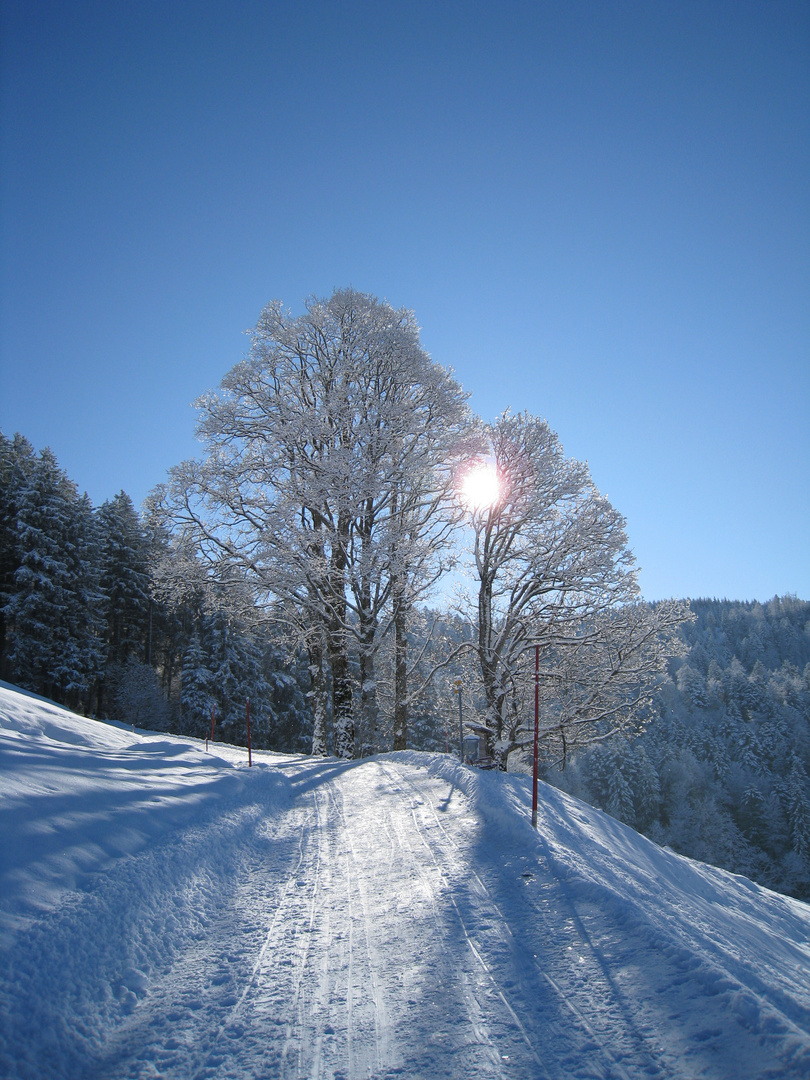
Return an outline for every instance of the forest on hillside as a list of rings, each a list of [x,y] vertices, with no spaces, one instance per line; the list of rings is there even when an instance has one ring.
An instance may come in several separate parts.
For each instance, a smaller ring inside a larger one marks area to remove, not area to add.
[[[184,551],[172,547],[166,529],[140,514],[124,491],[95,508],[63,471],[49,448],[38,454],[22,435],[6,438],[0,432],[0,678],[88,715],[124,721],[142,727],[201,737],[210,734],[213,719],[217,738],[244,744],[246,700],[252,701],[252,741],[256,747],[309,752],[311,738],[306,665],[284,654],[271,627],[241,618],[230,598],[220,597],[192,574],[183,576],[183,589],[168,588],[165,581],[189,566]]]
[[[680,631],[690,647],[688,657],[672,660],[655,702],[655,715],[644,731],[634,738],[611,739],[583,750],[560,772],[550,768],[545,778],[678,852],[741,873],[769,887],[809,900],[810,892],[810,604],[790,595],[759,604],[705,599],[690,602],[697,620]]]

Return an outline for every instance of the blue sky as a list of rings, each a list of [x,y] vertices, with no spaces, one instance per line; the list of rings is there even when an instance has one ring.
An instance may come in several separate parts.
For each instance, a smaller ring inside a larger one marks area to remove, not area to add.
[[[120,2],[5,0],[2,10],[2,317],[0,325],[0,429],[52,447],[61,465],[97,505],[123,488],[139,503],[172,464],[195,454],[193,400],[240,360],[263,304],[276,297],[298,312],[305,297],[349,285],[415,311],[428,352],[457,373],[476,411],[489,420],[508,406],[546,417],[569,455],[588,460],[596,483],[626,517],[644,594],[762,599],[789,591],[810,599],[810,6],[804,2],[725,0],[464,3]]]

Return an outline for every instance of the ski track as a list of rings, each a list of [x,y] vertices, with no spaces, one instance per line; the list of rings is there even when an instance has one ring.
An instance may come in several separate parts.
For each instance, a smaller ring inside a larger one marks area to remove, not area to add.
[[[526,940],[536,938],[535,947],[541,947],[540,942],[554,940],[558,933],[533,900],[526,901],[540,920],[532,920],[530,927],[521,923],[517,936],[488,887],[474,869],[466,865],[466,873],[471,877],[477,903],[489,917],[491,925],[501,937],[513,965],[520,975],[516,1004],[536,998],[544,981],[575,1019],[585,1037],[578,1040],[573,1036],[579,1069],[585,1056],[592,1058],[593,1075],[627,1080],[628,1074],[614,1053],[595,1032],[575,1003],[571,992],[565,992],[539,961],[535,952],[531,954],[531,964],[526,964]],[[441,866],[464,866],[465,861],[457,843],[442,824],[432,804],[424,799],[422,791],[399,770],[387,765],[417,796],[412,812],[423,841],[438,869],[437,846],[426,841],[426,829],[439,829],[442,837]],[[534,1043],[508,1001],[509,987],[500,986],[481,954],[482,949],[465,923],[457,903],[452,900],[469,945],[520,1030],[535,1061],[535,1076],[550,1076],[534,1047],[548,1044],[557,1033],[547,1030],[538,1032]],[[592,977],[587,979],[588,1011],[606,1015],[605,998],[613,1005],[615,996],[611,988],[605,988],[604,975],[600,981]],[[633,1042],[641,1042],[638,1032],[621,1017],[617,1021],[615,1008],[610,1008],[611,1017],[610,1038],[614,1044],[620,1031],[627,1029]],[[502,871],[497,886],[513,890],[527,880],[507,871],[506,880]],[[653,1076],[659,1074],[648,1058],[643,1064],[643,1074]],[[572,1057],[570,1049],[564,1050],[564,1057]],[[595,1009],[596,993],[601,997]],[[549,1067],[556,1076],[556,1066]]]
[[[730,1032],[716,1027],[717,1008],[705,1020],[691,1002],[715,993],[737,1003],[739,996],[721,952],[691,951],[646,909],[641,913],[591,880],[588,888],[542,837],[498,826],[503,807],[482,814],[475,791],[451,762],[424,769],[392,755],[358,762],[277,758],[244,775],[206,817],[112,866],[95,884],[39,919],[8,953],[9,985],[18,991],[0,1000],[0,1045],[15,1046],[10,1080],[382,1080],[404,1077],[435,1080],[726,1080],[731,1063],[737,1077],[802,1075],[801,1069],[755,1074],[749,1064],[771,1036],[777,1043],[793,1023],[800,1057],[807,1019],[796,1004],[768,1028],[728,1010]],[[49,968],[47,997],[18,990],[43,985],[42,964]],[[89,956],[74,955],[90,941]]]

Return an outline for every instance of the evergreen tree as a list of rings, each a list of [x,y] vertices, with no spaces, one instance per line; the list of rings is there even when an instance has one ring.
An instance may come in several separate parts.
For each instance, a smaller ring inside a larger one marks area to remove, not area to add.
[[[288,664],[280,650],[271,643],[265,646],[263,666],[271,697],[270,715],[272,720],[268,736],[268,747],[273,750],[306,753],[310,753],[312,741],[313,719],[304,687],[308,682],[308,667],[306,655],[300,654]]]
[[[130,656],[126,663],[110,665],[113,669],[111,704],[111,713],[115,718],[142,728],[162,731],[169,730],[171,721],[171,708],[163,693],[158,676],[153,668]]]
[[[202,738],[209,734],[213,709],[216,717],[216,736],[238,745],[246,742],[247,701],[250,701],[251,736],[253,745],[258,748],[269,748],[275,724],[272,687],[265,676],[262,643],[257,633],[239,622],[224,609],[199,614],[183,657],[180,699],[182,732]]]
[[[145,661],[150,603],[149,572],[148,568],[149,554],[148,539],[130,497],[122,491],[111,500],[104,503],[97,512],[101,543],[101,579],[106,627],[107,661],[122,664],[132,655]]]
[[[17,522],[21,496],[36,465],[35,450],[24,437],[18,434],[10,441],[0,431],[0,673],[11,678],[11,672],[6,669],[6,653],[10,643],[8,636],[10,632],[7,609],[16,590],[15,575],[21,564],[21,553]]]
[[[103,677],[99,680],[97,707],[101,715],[111,710],[119,691],[118,681],[124,677],[129,659],[149,663],[148,629],[151,606],[149,571],[149,540],[130,498],[122,491],[113,500],[104,502],[95,515],[99,536],[102,604],[101,613],[104,624],[105,652]]]
[[[791,765],[785,788],[786,817],[789,825],[793,849],[802,861],[810,867],[810,782],[803,762],[794,752],[791,756]]]
[[[6,668],[11,678],[22,686],[74,706],[87,697],[100,663],[99,579],[98,554],[92,509],[87,498],[79,498],[74,484],[61,471],[52,452],[47,449],[37,458],[17,493],[15,525],[18,563],[4,610],[7,637]]]
[[[201,644],[199,629],[195,628],[190,638],[182,659],[182,685],[180,697],[181,721],[181,733],[205,738],[210,730],[213,711],[216,707],[215,678]],[[220,707],[220,724],[222,719]]]

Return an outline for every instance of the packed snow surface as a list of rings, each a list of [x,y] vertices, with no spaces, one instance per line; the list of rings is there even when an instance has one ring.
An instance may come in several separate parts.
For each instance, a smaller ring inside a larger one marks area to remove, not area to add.
[[[256,753],[250,769],[244,750],[114,726],[74,716],[48,703],[0,686],[0,1075],[10,1078],[389,1078],[723,1078],[810,1077],[810,907],[659,848],[621,824],[547,786],[541,788],[538,832],[531,829],[528,779],[477,772],[445,756],[405,752],[353,762]]]

